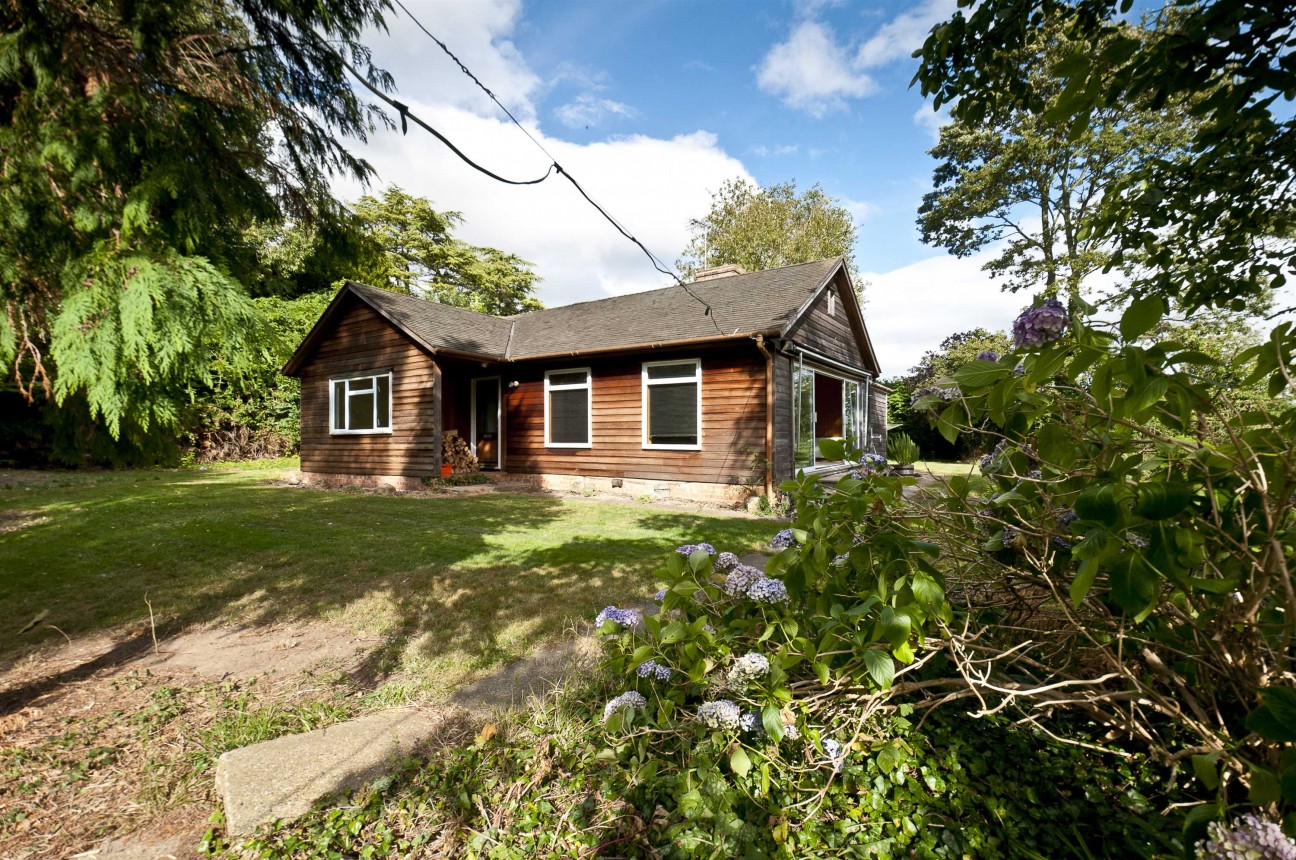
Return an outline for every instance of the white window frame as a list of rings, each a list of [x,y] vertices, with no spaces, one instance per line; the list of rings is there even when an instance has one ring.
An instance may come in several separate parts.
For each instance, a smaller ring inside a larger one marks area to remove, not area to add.
[[[827,312],[829,316],[836,316],[837,297],[831,288],[827,292]]]
[[[392,435],[394,423],[393,406],[394,388],[392,371],[388,369],[379,371],[366,371],[330,377],[328,386],[329,396],[329,417],[330,435]],[[335,407],[336,383],[347,382],[348,394],[346,401],[345,423],[349,426],[351,422],[350,406],[351,402],[349,382],[366,379],[372,380],[374,400],[373,429],[356,429],[338,428],[334,426],[336,415]],[[388,403],[387,404],[388,426],[383,428],[377,427],[378,405],[378,379],[387,378]]]
[[[642,447],[646,450],[679,450],[698,451],[702,449],[702,412],[703,382],[701,362],[700,358],[688,358],[641,363],[641,407]],[[689,381],[689,377],[674,377],[663,379],[649,380],[649,367],[690,364],[694,365],[693,381],[697,391],[697,444],[654,444],[649,442],[649,386],[654,385],[663,385],[680,384]]]
[[[545,446],[549,448],[560,448],[587,449],[592,447],[592,415],[593,411],[592,396],[592,371],[590,367],[578,367],[547,370],[544,376],[544,432]],[[578,390],[586,390],[587,404],[587,441],[583,443],[563,443],[551,441],[550,414],[550,391]],[[555,374],[565,374],[583,372],[586,376],[585,382],[578,384],[551,384],[550,377]]]

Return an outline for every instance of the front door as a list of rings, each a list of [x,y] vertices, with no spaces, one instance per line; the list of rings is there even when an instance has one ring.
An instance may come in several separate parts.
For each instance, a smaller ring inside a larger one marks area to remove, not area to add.
[[[483,469],[501,469],[502,446],[501,441],[501,397],[499,376],[474,380],[472,391],[472,441],[473,451]]]

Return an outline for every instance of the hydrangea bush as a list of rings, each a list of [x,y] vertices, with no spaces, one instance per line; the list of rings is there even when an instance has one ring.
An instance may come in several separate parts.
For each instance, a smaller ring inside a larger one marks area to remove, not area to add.
[[[698,542],[671,553],[662,572],[661,609],[638,624],[604,624],[607,670],[631,689],[602,706],[603,728],[625,767],[677,786],[676,811],[684,820],[707,815],[725,840],[751,828],[762,829],[771,815],[789,818],[784,808],[788,795],[810,797],[832,783],[855,756],[881,755],[891,767],[899,767],[901,749],[871,734],[866,716],[874,710],[853,704],[862,695],[883,703],[896,683],[933,653],[925,646],[952,615],[934,559],[935,549],[908,518],[890,515],[904,506],[903,489],[914,480],[884,475],[881,461],[868,459],[871,468],[841,479],[834,492],[825,491],[816,478],[802,478],[783,486],[796,500],[797,519],[770,541],[773,554],[763,569],[742,563],[733,552]],[[844,450],[828,454],[858,460],[860,452]],[[631,691],[643,697],[643,704],[626,705]]]

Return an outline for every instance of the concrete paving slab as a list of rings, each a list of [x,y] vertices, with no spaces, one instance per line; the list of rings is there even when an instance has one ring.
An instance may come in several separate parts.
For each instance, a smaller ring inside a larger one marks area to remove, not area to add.
[[[301,734],[291,735],[224,753],[217,762],[216,789],[225,810],[227,834],[238,837],[252,832],[259,824],[275,819],[291,819],[305,813],[321,797],[350,790],[390,770],[404,758],[413,754],[421,744],[435,736],[448,717],[410,708],[388,711]]]

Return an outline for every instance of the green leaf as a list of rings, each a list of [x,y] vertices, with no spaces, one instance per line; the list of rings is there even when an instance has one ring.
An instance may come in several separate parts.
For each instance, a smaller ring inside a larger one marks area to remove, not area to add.
[[[963,388],[977,388],[987,386],[1001,379],[1008,378],[1012,373],[1011,369],[996,362],[980,359],[966,363],[952,374],[953,378]]]
[[[730,755],[729,761],[731,770],[740,778],[746,777],[750,771],[752,765],[749,757],[742,746],[737,746]]]
[[[1138,497],[1135,509],[1140,516],[1155,520],[1168,519],[1180,513],[1190,504],[1194,494],[1190,486],[1178,483],[1153,482],[1141,484],[1138,489]]]
[[[845,444],[844,440],[828,437],[817,439],[818,448],[823,457],[830,460],[840,460],[845,459]]]
[[[1116,505],[1113,486],[1109,484],[1101,484],[1091,486],[1085,489],[1076,500],[1075,509],[1078,516],[1082,519],[1102,522],[1109,525],[1115,524],[1119,517],[1119,509]]]
[[[1151,330],[1160,322],[1166,311],[1165,301],[1159,296],[1147,296],[1133,302],[1122,315],[1120,323],[1120,329],[1122,337],[1126,342],[1131,341]]]
[[[1251,803],[1258,805],[1266,805],[1277,801],[1281,795],[1281,786],[1278,776],[1270,768],[1250,764],[1250,782],[1248,798]]]
[[[863,652],[862,657],[869,675],[881,689],[889,689],[894,681],[895,665],[892,656],[885,652],[870,649]]]
[[[765,706],[762,710],[762,725],[767,735],[771,738],[776,741],[780,740],[784,734],[784,728],[781,716],[780,709],[776,706],[771,704]]]
[[[1219,787],[1220,781],[1218,765],[1221,753],[1217,751],[1212,753],[1193,755],[1191,759],[1193,771],[1197,778],[1208,790],[1213,791]]]
[[[1077,575],[1070,587],[1069,593],[1073,604],[1077,607],[1091,591],[1099,569],[1097,560],[1093,558],[1085,558],[1079,565]]]
[[[876,754],[875,761],[879,768],[886,774],[892,773],[903,761],[904,756],[898,738],[891,741]]]
[[[903,612],[899,612],[889,607],[883,607],[880,616],[882,627],[882,638],[893,647],[898,647],[909,639],[912,628],[910,616]]]
[[[938,430],[949,444],[955,444],[960,431],[959,422],[963,416],[961,406],[954,402],[941,412],[937,419]]]

